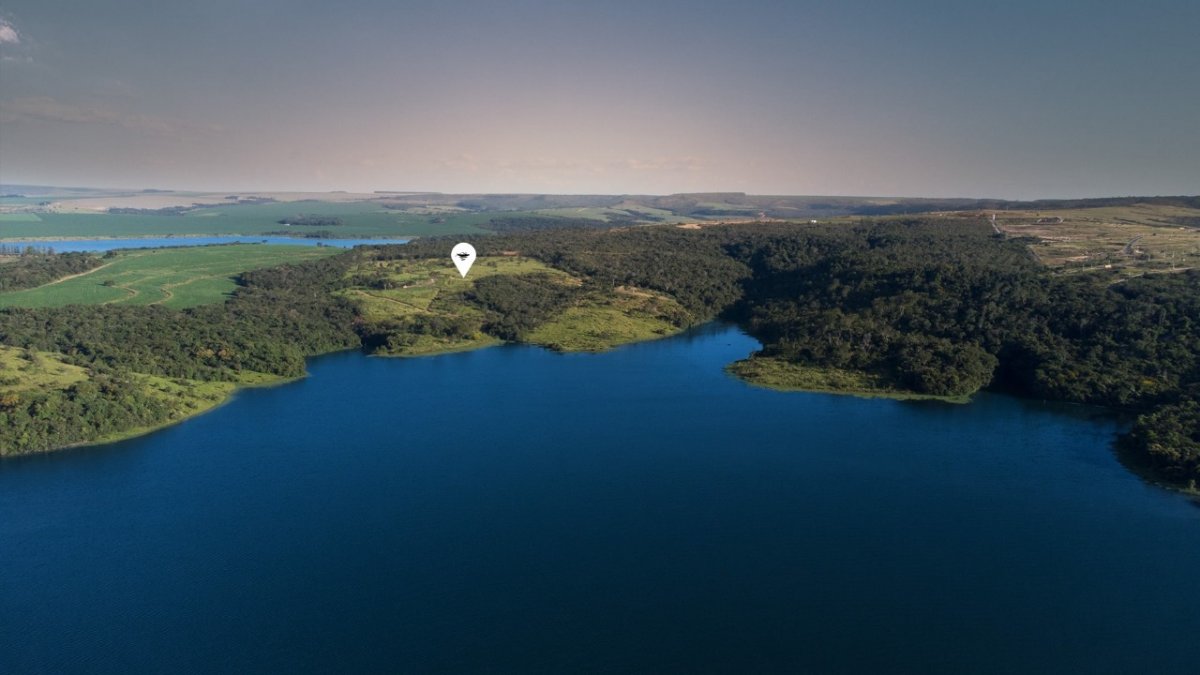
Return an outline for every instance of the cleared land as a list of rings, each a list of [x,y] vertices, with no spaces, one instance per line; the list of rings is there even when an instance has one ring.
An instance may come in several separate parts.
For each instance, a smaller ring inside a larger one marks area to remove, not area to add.
[[[446,260],[370,261],[351,271],[350,276],[383,274],[393,287],[385,289],[358,286],[342,293],[359,303],[366,322],[383,324],[418,315],[452,318],[483,319],[484,312],[465,298],[479,280],[496,275],[523,276],[537,274],[548,275],[550,282],[575,287],[582,285],[581,280],[535,260],[514,256],[479,258],[465,280]],[[574,304],[536,327],[522,341],[561,351],[602,351],[624,343],[666,336],[679,331],[677,324],[687,313],[676,301],[663,295],[635,288],[618,288],[609,292],[591,291],[581,294]],[[497,344],[497,339],[482,332],[467,337],[451,338],[422,334],[410,337],[411,343],[389,350],[389,355],[412,356],[470,349]]]
[[[559,351],[603,351],[622,344],[675,334],[680,329],[669,319],[685,314],[685,310],[672,298],[640,289],[618,288],[610,295],[595,294],[582,300],[578,305],[567,309],[557,317],[533,330],[526,338],[528,342],[541,345]]]
[[[63,389],[88,379],[87,370],[81,367],[63,363],[58,355],[46,352],[41,352],[0,345],[0,395],[26,391],[37,391],[55,389]]]
[[[1128,206],[1034,211],[996,211],[996,226],[1008,236],[1031,238],[1030,249],[1046,266],[1060,269],[1064,273],[1112,269],[1124,276],[1136,276],[1149,271],[1179,271],[1200,266],[1200,209],[1151,204],[1137,204]]]
[[[0,294],[0,307],[54,307],[75,304],[104,304],[109,303],[158,304],[173,308],[183,308],[222,301],[236,288],[235,275],[245,271],[334,255],[338,249],[281,245],[240,244],[236,245],[128,251],[117,253],[102,266],[83,274],[63,279],[35,288]]]
[[[381,319],[418,313],[456,313],[464,309],[456,296],[471,289],[477,280],[494,275],[517,275],[541,272],[561,277],[565,282],[573,278],[563,272],[549,267],[533,259],[515,257],[481,257],[474,263],[467,278],[462,277],[448,260],[374,261],[352,269],[350,276],[366,272],[383,273],[396,287],[387,289],[356,288],[346,291],[347,296],[362,300],[365,315],[368,320]]]
[[[578,283],[568,275],[532,259],[516,257],[483,257],[475,262],[468,277],[464,279],[447,260],[377,261],[368,262],[351,271],[350,276],[366,273],[385,276],[394,287],[385,289],[357,287],[342,292],[358,303],[366,321],[381,324],[416,315],[451,317],[482,318],[484,312],[463,300],[462,294],[472,289],[477,280],[494,275],[518,275],[542,272],[561,277],[564,283]],[[389,356],[416,356],[472,349],[498,344],[499,340],[482,332],[477,332],[469,337],[451,338],[425,334],[413,336],[409,344],[390,350]]]

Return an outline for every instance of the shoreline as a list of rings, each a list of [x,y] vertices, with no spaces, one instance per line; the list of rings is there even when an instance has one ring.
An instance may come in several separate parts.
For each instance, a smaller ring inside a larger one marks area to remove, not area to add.
[[[40,452],[54,452],[59,450],[107,445],[144,436],[176,425],[224,406],[231,402],[240,391],[250,389],[262,389],[285,385],[305,379],[309,376],[307,371],[302,375],[289,378],[270,379],[261,382],[231,383],[232,387],[220,400],[215,401],[210,405],[193,411],[181,417],[170,420],[162,424],[136,428],[123,432],[118,432],[96,440],[83,442],[48,450]]]
[[[89,449],[114,444],[148,435],[169,428],[227,405],[243,390],[275,387],[293,383],[309,377],[307,371],[303,375],[287,378],[269,379],[261,382],[229,383],[232,387],[222,397],[211,404],[192,411],[180,417],[171,419],[160,424],[138,427],[110,434],[96,439],[12,455],[0,456],[0,463],[13,460],[71,450]]]
[[[507,342],[498,339],[482,341],[478,344],[463,345],[425,352],[408,354],[378,354],[368,353],[360,347],[319,353],[306,356],[306,372],[300,376],[248,383],[230,382],[232,387],[222,398],[205,407],[192,411],[181,417],[169,420],[161,424],[135,428],[87,441],[8,456],[0,456],[0,461],[47,454],[62,451],[105,446],[136,438],[166,429],[217,409],[229,403],[244,389],[266,388],[285,385],[310,377],[307,368],[307,360],[314,358],[357,350],[368,358],[409,359],[432,357],[457,353],[462,353],[509,344],[540,348],[556,354],[572,354],[576,353],[599,354],[627,345],[673,337],[689,329],[681,329],[670,335],[660,335],[615,343],[602,350],[559,350],[546,345],[529,342]]]
[[[724,367],[725,373],[751,386],[782,392],[804,392],[850,396],[866,399],[878,399],[936,401],[958,405],[968,404],[974,394],[953,396],[926,394],[881,386],[875,387],[865,382],[867,374],[801,365],[765,357],[756,359],[748,358],[732,362]],[[851,386],[835,383],[838,378],[846,379],[851,378],[861,380]],[[774,368],[774,373],[765,371]]]

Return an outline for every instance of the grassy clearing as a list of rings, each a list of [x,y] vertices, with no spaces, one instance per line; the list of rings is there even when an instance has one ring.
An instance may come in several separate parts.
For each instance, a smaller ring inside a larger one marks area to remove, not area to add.
[[[0,395],[25,391],[61,390],[88,379],[87,370],[81,367],[63,363],[56,354],[0,345]]]
[[[925,395],[896,388],[884,378],[863,372],[832,368],[808,366],[776,358],[755,357],[737,361],[726,367],[726,371],[750,384],[779,391],[806,391],[843,394],[867,398],[888,398],[904,400],[938,400],[959,403],[966,403],[970,397],[950,397]]]
[[[31,213],[0,213],[0,223],[20,223],[41,222],[41,220],[37,214]]]
[[[569,308],[556,318],[538,327],[526,337],[526,341],[560,351],[583,351],[596,352],[608,350],[618,345],[662,337],[677,333],[681,329],[670,319],[685,314],[685,310],[674,300],[663,295],[632,289],[623,288],[608,296],[587,298],[577,306]]]
[[[280,245],[239,244],[226,246],[194,247],[129,251],[118,253],[104,265],[87,273],[35,288],[0,294],[0,307],[53,307],[77,304],[99,304],[125,302],[137,304],[159,304],[174,308],[183,308],[223,301],[236,287],[233,277],[240,272],[291,262],[296,262],[337,254],[337,249]]]
[[[530,258],[510,257],[480,257],[472,267],[468,278],[463,279],[449,260],[385,261],[371,262],[351,270],[350,275],[383,273],[397,288],[386,289],[354,288],[343,293],[359,302],[368,321],[377,321],[418,313],[457,313],[476,311],[453,300],[451,305],[441,306],[450,298],[470,289],[477,280],[494,275],[514,275],[544,272],[570,279],[569,275]],[[444,302],[435,305],[439,299]]]
[[[385,324],[416,315],[482,318],[484,313],[474,306],[462,301],[461,294],[471,289],[476,281],[493,275],[520,275],[542,272],[561,278],[564,283],[579,283],[570,276],[532,259],[513,256],[478,258],[467,278],[463,279],[448,259],[368,262],[352,270],[350,276],[366,274],[385,278],[395,287],[384,289],[357,287],[341,292],[356,302],[368,323]],[[499,344],[500,340],[478,331],[470,337],[452,338],[430,335],[411,335],[407,344],[388,351],[388,356],[418,356],[474,349]]]
[[[997,213],[997,226],[1008,235],[1033,238],[1030,248],[1041,262],[1064,273],[1110,269],[1127,276],[1135,276],[1148,271],[1176,271],[1200,266],[1200,209],[1158,205],[1139,204],[1130,206],[1038,211],[1005,211]]]
[[[549,276],[549,282],[575,286],[583,282],[569,274],[528,258],[503,256],[479,258],[464,280],[447,260],[370,261],[351,271],[350,276],[364,275],[377,279],[385,277],[393,288],[356,287],[342,292],[358,303],[368,323],[384,325],[422,315],[484,320],[484,312],[461,297],[480,280],[491,276],[544,274]],[[603,351],[617,345],[674,334],[686,321],[687,313],[676,301],[663,295],[633,288],[619,288],[609,292],[587,292],[575,304],[528,333],[522,341],[561,351]],[[390,355],[413,356],[465,350],[497,344],[499,340],[480,332],[468,337],[452,338],[423,334],[407,337],[409,342],[390,350]]]

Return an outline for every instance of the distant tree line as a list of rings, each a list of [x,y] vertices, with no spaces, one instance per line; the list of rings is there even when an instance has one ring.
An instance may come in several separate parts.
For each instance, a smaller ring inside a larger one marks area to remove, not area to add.
[[[341,227],[345,222],[338,216],[307,215],[303,214],[277,220],[278,224],[295,226],[310,227]]]
[[[199,205],[193,205],[189,206],[174,206],[158,208],[111,207],[107,209],[107,213],[113,215],[127,215],[176,216],[182,216],[196,209]]]

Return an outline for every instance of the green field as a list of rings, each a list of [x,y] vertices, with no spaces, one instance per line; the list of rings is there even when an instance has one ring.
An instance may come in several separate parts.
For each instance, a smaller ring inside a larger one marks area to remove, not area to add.
[[[367,323],[384,324],[415,315],[482,317],[482,311],[461,301],[460,294],[471,289],[476,280],[495,275],[516,275],[542,272],[560,276],[564,283],[578,283],[572,277],[532,259],[516,257],[484,257],[478,259],[465,280],[448,262],[441,260],[369,261],[351,270],[351,276],[365,274],[383,274],[395,283],[396,288],[380,289],[357,287],[341,292],[357,303]],[[405,347],[388,351],[391,356],[415,356],[471,349],[498,344],[499,340],[481,332],[467,338],[449,339],[426,335],[415,336]]]
[[[585,299],[576,306],[567,309],[561,315],[538,327],[527,336],[526,341],[560,351],[604,351],[618,345],[673,335],[681,329],[669,319],[685,315],[686,311],[675,300],[663,295],[635,289],[619,288],[610,295],[599,295]]]
[[[533,259],[516,257],[481,257],[472,267],[468,278],[463,278],[451,264],[441,260],[383,261],[366,263],[353,270],[351,274],[383,271],[398,287],[384,290],[356,288],[344,292],[347,296],[360,302],[365,317],[369,320],[380,320],[417,313],[450,313],[471,310],[456,302],[451,306],[446,305],[447,299],[471,288],[478,279],[497,274],[511,275],[544,272],[560,275],[565,281],[571,278],[565,273],[551,268]]]
[[[56,389],[64,389],[74,384],[88,379],[87,369],[81,367],[63,363],[57,354],[27,350],[20,348],[0,345],[0,395],[9,394],[25,391],[36,391]]]
[[[117,253],[102,266],[83,274],[61,280],[35,288],[0,294],[0,307],[54,307],[75,304],[103,304],[107,303],[158,304],[174,308],[183,308],[221,301],[236,288],[233,276],[244,271],[338,254],[338,249],[281,245],[239,244],[233,245],[126,251]]]
[[[646,217],[662,219],[658,222],[669,223],[676,223],[689,222],[696,219],[679,216],[668,210],[651,207],[628,200],[610,207],[566,207],[542,209],[535,211],[535,215],[570,218],[592,219],[602,221],[623,220],[627,219],[642,220]]]
[[[189,212],[185,215],[123,215],[103,213],[15,213],[0,215],[0,239],[47,238],[103,238],[178,235],[258,235],[270,232],[290,231],[300,235],[324,229],[339,237],[410,237],[485,233],[481,225],[500,213],[451,212],[435,214],[385,209],[379,204],[371,202],[329,202],[303,201],[259,204],[221,205]],[[335,216],[342,220],[343,225],[331,227],[284,226],[277,221],[298,215]],[[523,212],[506,212],[502,215],[527,215]]]
[[[483,311],[462,298],[479,280],[496,275],[549,275],[553,283],[576,287],[583,283],[580,279],[529,258],[501,256],[479,258],[465,280],[449,265],[441,260],[369,261],[351,271],[350,276],[383,274],[395,284],[394,288],[380,289],[357,286],[341,293],[358,303],[366,321],[372,324],[386,324],[418,315],[483,318]],[[621,287],[610,291],[591,290],[582,294],[574,304],[535,328],[521,340],[559,351],[602,351],[621,344],[666,336],[680,331],[678,326],[687,322],[687,312],[674,300],[661,294],[634,288]],[[410,356],[469,349],[496,344],[498,340],[481,332],[468,338],[442,339],[420,334],[410,344],[388,351],[390,355]]]

